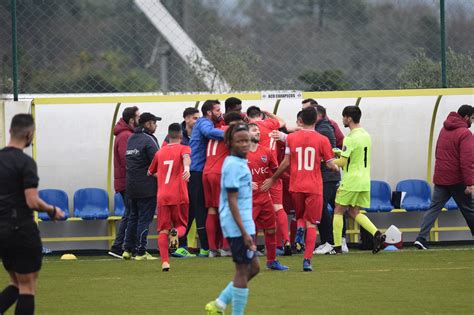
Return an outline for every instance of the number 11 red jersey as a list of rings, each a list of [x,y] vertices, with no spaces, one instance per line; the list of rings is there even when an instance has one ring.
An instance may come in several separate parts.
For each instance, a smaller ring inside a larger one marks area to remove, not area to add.
[[[290,155],[290,178],[289,191],[294,192],[301,192],[323,195],[323,186],[320,165],[321,161],[330,161],[333,157],[333,152],[329,140],[314,130],[303,129],[288,135],[286,153]]]
[[[187,182],[183,180],[184,165],[182,160],[184,155],[190,155],[191,151],[190,147],[182,145],[178,143],[173,143],[162,147],[156,154],[149,168],[150,173],[157,174],[158,193],[157,196],[158,206],[173,205],[188,204],[189,202]]]
[[[205,165],[203,170],[203,174],[221,174],[222,166],[226,157],[230,154],[230,150],[228,149],[223,140],[217,140],[209,139],[208,144],[206,148],[206,160]],[[226,132],[228,126],[222,126],[218,128]]]

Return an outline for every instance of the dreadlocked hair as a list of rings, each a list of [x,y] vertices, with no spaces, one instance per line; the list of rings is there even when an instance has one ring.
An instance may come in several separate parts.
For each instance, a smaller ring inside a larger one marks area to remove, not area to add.
[[[248,131],[249,129],[247,124],[242,123],[240,124],[233,124],[229,125],[229,126],[225,132],[224,137],[224,142],[229,149],[231,149],[231,145],[232,139],[235,133],[239,131],[244,131],[242,130]]]

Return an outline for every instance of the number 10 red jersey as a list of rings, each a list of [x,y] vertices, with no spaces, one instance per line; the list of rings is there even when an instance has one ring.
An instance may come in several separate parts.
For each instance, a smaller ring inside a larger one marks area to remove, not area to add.
[[[320,165],[321,161],[330,161],[333,157],[333,152],[329,140],[314,130],[303,129],[288,135],[287,140],[287,146],[285,154],[290,155],[290,178],[289,191],[294,192],[301,192],[323,195],[323,186]]]

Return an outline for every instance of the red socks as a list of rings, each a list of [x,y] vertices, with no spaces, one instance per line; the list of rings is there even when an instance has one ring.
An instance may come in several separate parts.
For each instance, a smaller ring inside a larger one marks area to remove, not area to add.
[[[297,219],[297,228],[301,228],[305,229],[306,227],[306,223],[304,219],[300,218],[301,219]]]
[[[265,239],[266,254],[267,258],[267,263],[271,263],[276,260],[276,233],[271,234],[265,231],[264,235]]]
[[[315,227],[307,227],[306,231],[305,244],[304,259],[312,259],[313,253],[314,248],[315,248],[317,232]]]
[[[225,238],[222,234],[221,232],[222,238],[222,249],[229,250],[230,248],[230,246],[227,240],[227,238]]]
[[[276,235],[276,240],[277,246],[283,246],[285,242],[289,240],[288,221],[288,217],[284,209],[282,208],[276,212],[276,222],[277,226]]]
[[[169,262],[169,258],[168,247],[169,243],[168,238],[168,234],[166,233],[160,233],[158,239],[158,245],[162,262]]]
[[[218,246],[217,245],[217,241],[218,219],[219,221],[217,214],[210,214],[208,213],[206,221],[206,230],[208,241],[210,251],[211,250],[217,250]]]

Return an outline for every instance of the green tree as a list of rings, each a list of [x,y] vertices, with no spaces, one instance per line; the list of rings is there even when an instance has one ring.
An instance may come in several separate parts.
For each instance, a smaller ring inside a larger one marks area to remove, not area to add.
[[[198,78],[205,73],[209,74],[216,79],[219,74],[227,81],[233,91],[252,90],[257,90],[261,89],[261,84],[254,70],[261,59],[248,48],[235,47],[235,45],[224,42],[223,38],[211,36],[209,45],[203,52],[210,65],[204,66],[202,60],[199,56],[195,55],[189,59],[191,67],[195,74],[196,80],[195,84],[198,89],[206,89]],[[207,90],[212,93],[216,88],[214,85]]]
[[[297,78],[309,86],[307,90],[312,91],[329,91],[344,90],[349,88],[350,86],[349,82],[347,82],[342,71],[340,70],[326,70],[321,72],[313,70],[308,70]]]
[[[413,59],[403,69],[399,75],[400,83],[401,88],[436,88],[441,87],[441,63],[428,58],[424,51],[419,51]],[[447,56],[447,73],[448,87],[474,87],[474,63],[470,54],[463,54],[454,52],[452,49],[448,49]]]

